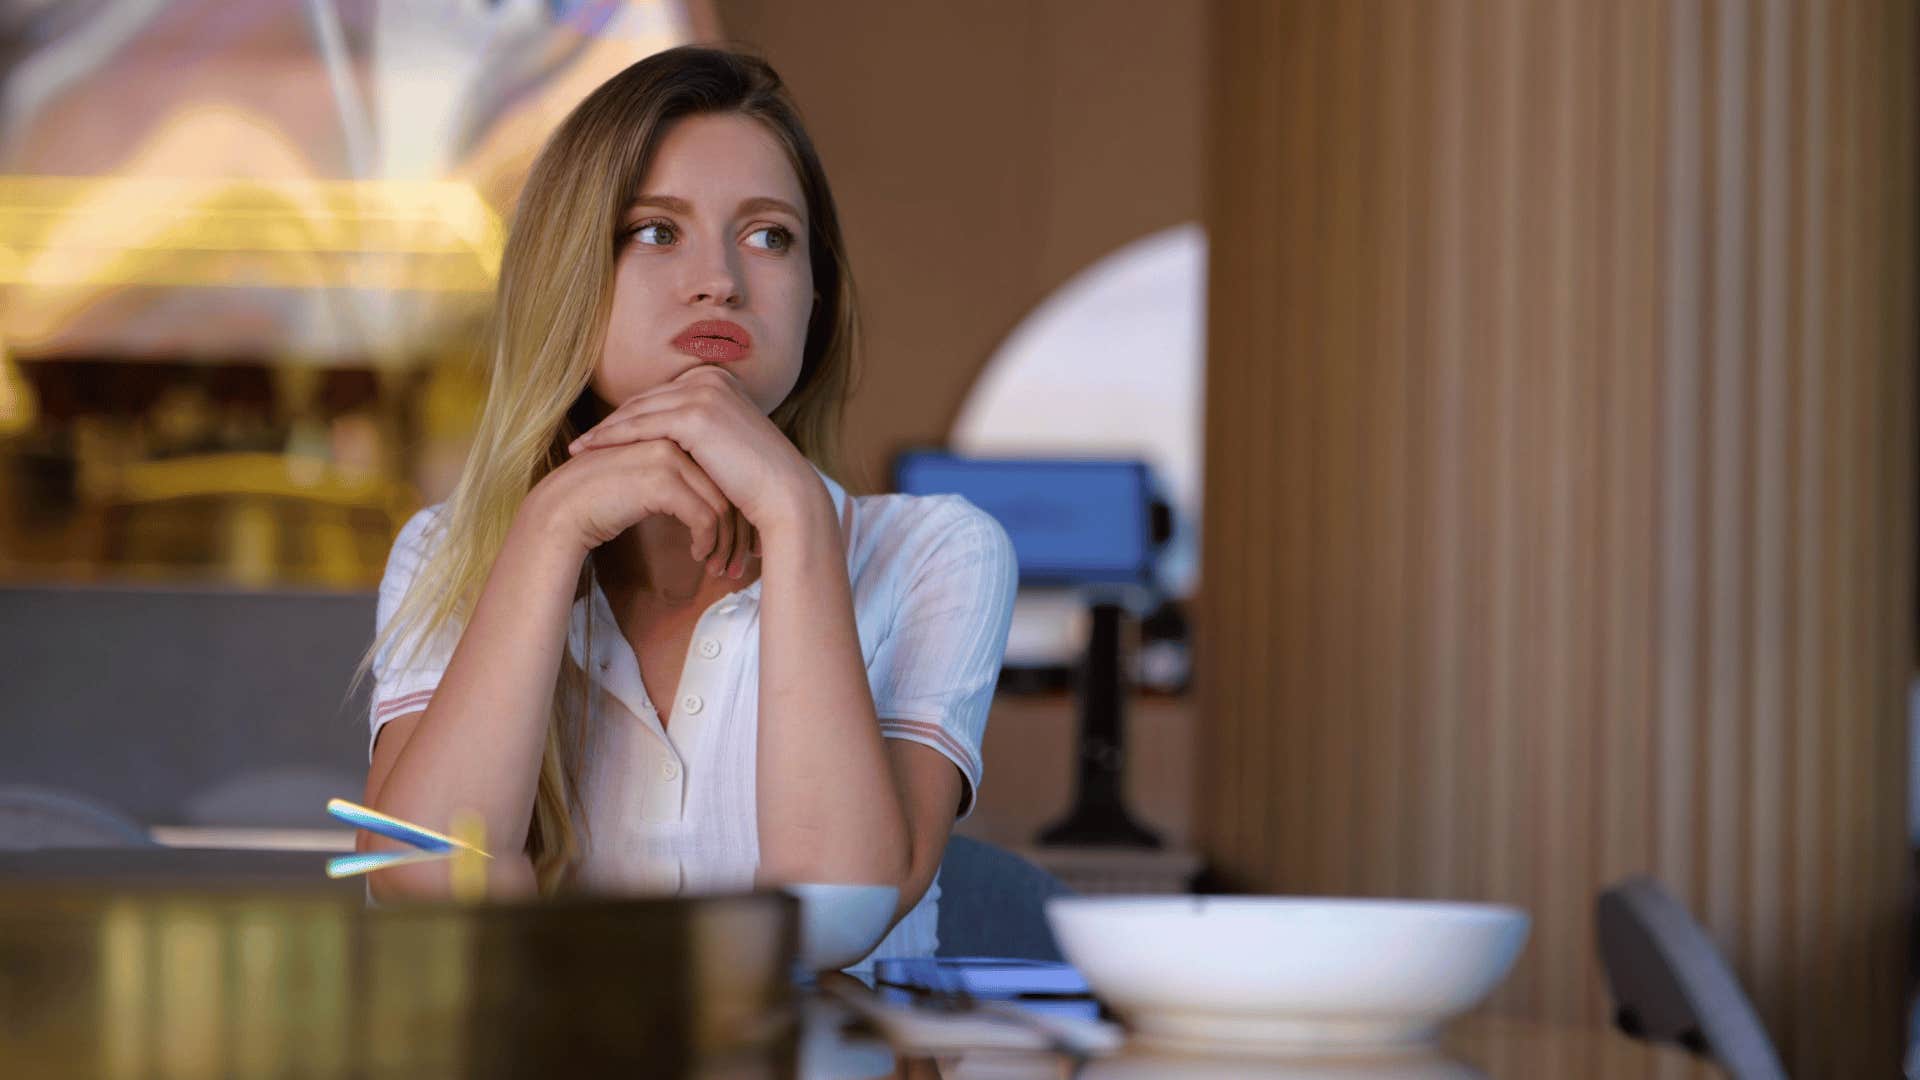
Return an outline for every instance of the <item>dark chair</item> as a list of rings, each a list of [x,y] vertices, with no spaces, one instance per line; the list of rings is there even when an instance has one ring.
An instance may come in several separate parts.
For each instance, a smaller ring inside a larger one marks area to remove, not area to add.
[[[1616,1009],[1615,1022],[1626,1034],[1649,1041],[1676,1043],[1723,1066],[1735,1080],[1785,1080],[1787,1075],[1765,1029],[1742,988],[1711,939],[1679,902],[1651,879],[1634,876],[1604,891],[1598,899],[1597,926],[1601,957]]]
[[[957,835],[949,841],[939,873],[938,938],[937,957],[997,957],[1059,962],[1062,958],[1045,917],[1044,904],[1049,897],[1072,894],[1057,878],[1027,860],[996,845]]]
[[[148,846],[153,843],[144,830],[130,818],[85,797],[53,789],[22,785],[0,785],[0,851],[25,851],[52,848]]]

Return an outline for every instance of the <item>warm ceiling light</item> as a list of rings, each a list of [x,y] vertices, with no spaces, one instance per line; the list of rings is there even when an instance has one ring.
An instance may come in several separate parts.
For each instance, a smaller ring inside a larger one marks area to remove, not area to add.
[[[84,177],[0,176],[0,284],[50,288],[121,285],[403,289],[439,292],[491,292],[505,241],[502,220],[469,183],[447,180],[194,179],[129,176]]]

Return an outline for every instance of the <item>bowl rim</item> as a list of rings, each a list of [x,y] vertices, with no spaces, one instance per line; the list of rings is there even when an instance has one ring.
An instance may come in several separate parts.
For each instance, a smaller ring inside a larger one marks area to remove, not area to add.
[[[1045,901],[1046,912],[1127,914],[1159,917],[1178,916],[1198,917],[1214,909],[1230,912],[1278,912],[1315,910],[1416,915],[1472,922],[1531,922],[1531,914],[1516,905],[1498,902],[1374,897],[1326,897],[1291,895],[1187,894],[1098,894],[1054,897]]]

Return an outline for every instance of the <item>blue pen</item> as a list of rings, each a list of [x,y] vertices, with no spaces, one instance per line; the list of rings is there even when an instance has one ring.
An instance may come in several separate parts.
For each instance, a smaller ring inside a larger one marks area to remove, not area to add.
[[[415,863],[442,860],[454,857],[452,852],[440,853],[421,851],[408,852],[386,852],[360,853],[336,856],[328,860],[326,871],[329,878],[342,878]]]
[[[490,858],[486,852],[451,837],[340,798],[332,798],[327,805],[328,813],[356,827],[430,852],[446,853],[458,848],[472,851]]]

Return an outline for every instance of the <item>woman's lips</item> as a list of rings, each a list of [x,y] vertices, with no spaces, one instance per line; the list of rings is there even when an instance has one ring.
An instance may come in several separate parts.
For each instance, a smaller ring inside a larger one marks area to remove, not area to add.
[[[671,343],[675,349],[706,361],[723,362],[738,360],[751,350],[752,337],[738,324],[722,320],[708,320],[695,323],[685,328]]]
[[[716,362],[727,362],[739,359],[746,354],[747,350],[737,343],[727,339],[712,337],[695,337],[693,338],[676,338],[673,344],[678,350],[704,360]]]

